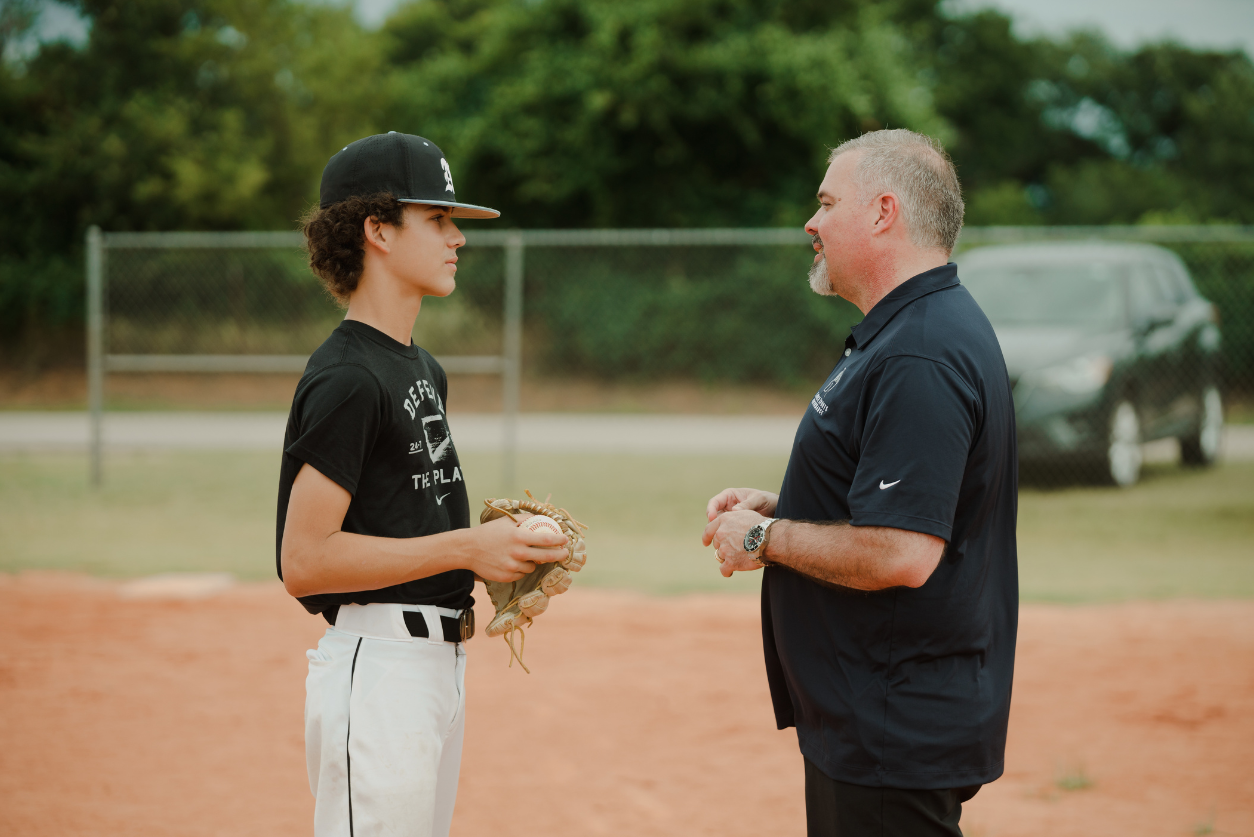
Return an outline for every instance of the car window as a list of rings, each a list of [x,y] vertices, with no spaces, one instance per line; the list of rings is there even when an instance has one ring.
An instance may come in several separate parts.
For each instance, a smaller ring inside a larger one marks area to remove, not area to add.
[[[1134,266],[1130,277],[1129,296],[1130,311],[1134,325],[1161,319],[1170,314],[1174,306],[1169,297],[1170,290],[1167,286],[1165,277],[1156,270],[1154,265],[1143,263]]]
[[[1173,260],[1161,262],[1160,267],[1174,291],[1174,298],[1179,304],[1184,304],[1196,298],[1197,292],[1185,268]]]
[[[1174,272],[1168,264],[1161,262],[1152,265],[1153,272],[1159,284],[1163,298],[1174,306],[1179,306],[1187,301],[1187,295]]]
[[[994,325],[1059,325],[1092,328],[1114,328],[1124,324],[1124,304],[1119,271],[1107,264],[1063,265],[985,265],[968,268],[959,267],[959,277]]]

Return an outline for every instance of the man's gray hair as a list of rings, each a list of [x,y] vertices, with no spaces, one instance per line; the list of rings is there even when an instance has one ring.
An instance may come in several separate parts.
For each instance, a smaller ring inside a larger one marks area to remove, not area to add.
[[[941,144],[930,137],[905,129],[872,131],[842,144],[830,152],[829,164],[842,154],[855,151],[863,152],[854,174],[860,200],[867,202],[886,192],[893,192],[900,201],[900,211],[913,243],[919,247],[940,248],[951,254],[962,227],[964,208],[960,186],[954,165]]]

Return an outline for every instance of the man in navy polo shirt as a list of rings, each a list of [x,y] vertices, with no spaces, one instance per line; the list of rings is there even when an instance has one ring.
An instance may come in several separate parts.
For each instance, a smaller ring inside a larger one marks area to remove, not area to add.
[[[1016,638],[1018,599],[1016,540],[1017,472],[1013,403],[1004,361],[992,327],[947,262],[962,225],[963,205],[956,170],[939,144],[907,130],[868,133],[833,150],[818,196],[821,205],[806,227],[818,252],[809,279],[816,293],[846,297],[864,313],[800,423],[780,494],[745,488],[729,488],[710,500],[704,542],[715,545],[723,576],[766,567],[762,582],[762,621],[767,673],[779,729],[795,725],[804,762],[809,835],[959,835],[961,804],[1002,773]]]

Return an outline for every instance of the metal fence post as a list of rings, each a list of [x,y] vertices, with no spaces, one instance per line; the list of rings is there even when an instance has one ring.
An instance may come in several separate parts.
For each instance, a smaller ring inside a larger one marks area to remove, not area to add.
[[[521,231],[513,230],[508,235],[505,248],[506,257],[504,315],[503,424],[503,478],[505,491],[512,491],[515,482],[518,441],[518,430],[517,426],[520,396],[524,265],[524,243]]]
[[[104,371],[103,354],[103,239],[100,227],[92,225],[87,232],[86,241],[87,322],[87,372],[89,419],[89,461],[90,483],[94,488],[102,485],[102,427]]]

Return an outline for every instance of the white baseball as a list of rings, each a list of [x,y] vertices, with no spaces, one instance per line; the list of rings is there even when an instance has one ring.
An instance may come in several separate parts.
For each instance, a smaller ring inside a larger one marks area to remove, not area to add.
[[[535,515],[522,522],[521,526],[528,531],[535,532],[546,530],[565,538],[566,536],[558,523],[548,516],[542,515]]]

